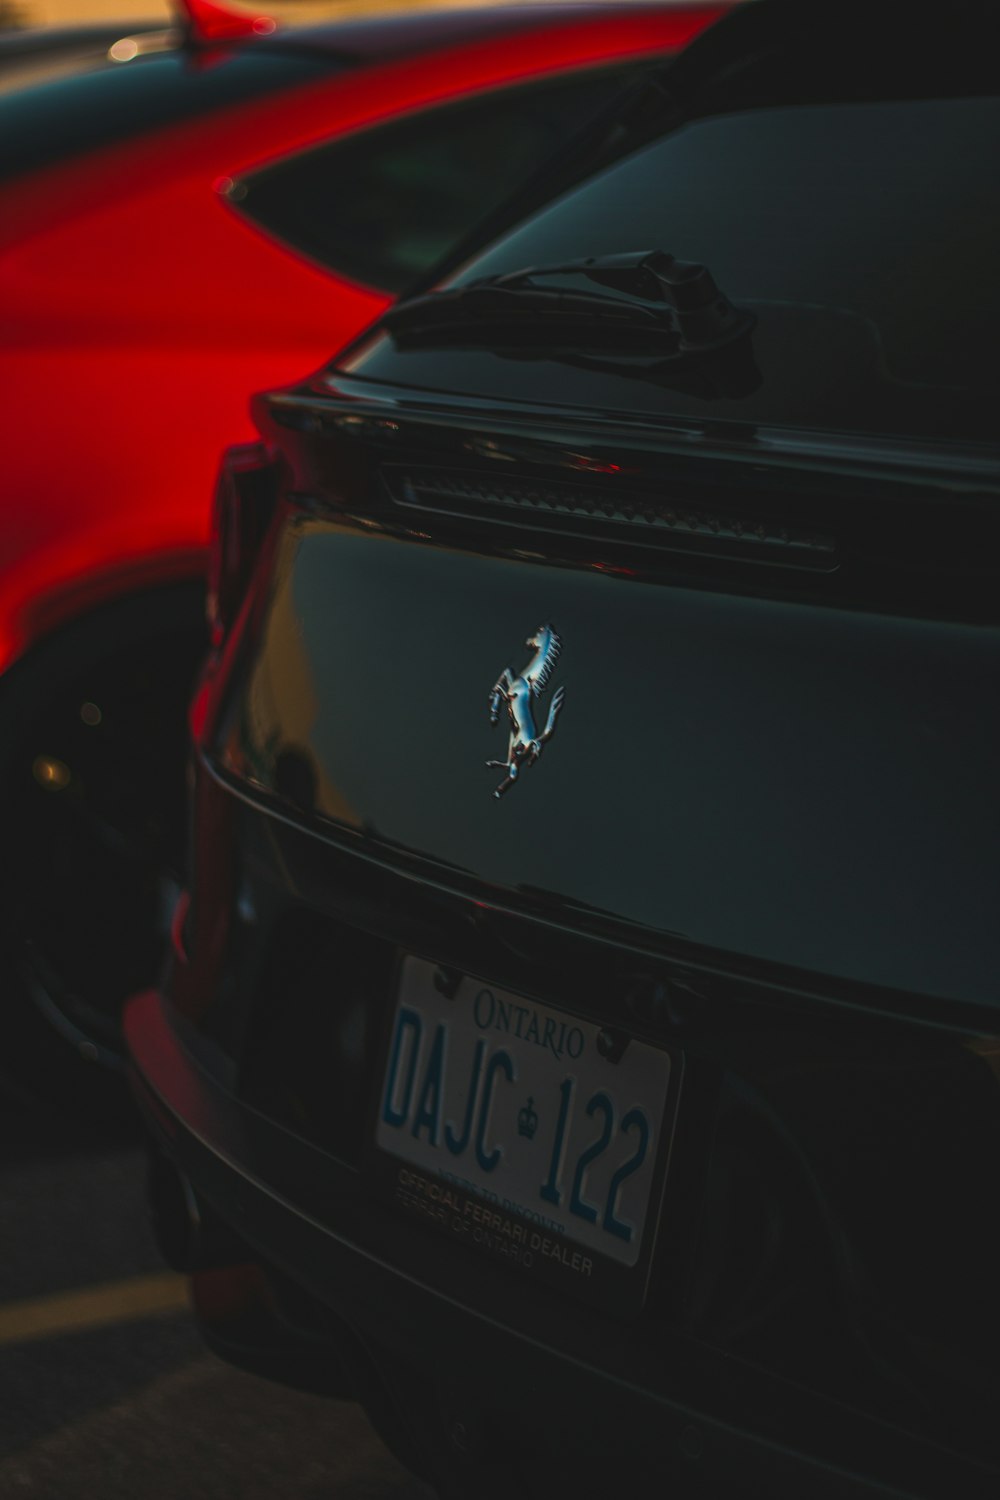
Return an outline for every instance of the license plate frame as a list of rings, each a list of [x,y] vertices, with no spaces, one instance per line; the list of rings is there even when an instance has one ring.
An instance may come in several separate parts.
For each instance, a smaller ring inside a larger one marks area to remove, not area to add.
[[[627,1314],[643,1307],[660,1223],[683,1072],[683,1054],[518,991],[514,992],[474,975],[441,968],[434,960],[410,953],[400,955],[376,1073],[367,1164],[376,1195],[411,1220],[492,1261],[552,1284],[598,1307]],[[500,1147],[499,1176],[484,1172],[478,1159],[469,1175],[461,1169],[480,1154],[488,1161]],[[491,1059],[502,1051],[513,1065],[494,1064],[491,1097],[485,1092]],[[607,1134],[605,1145],[580,1171],[579,1157]],[[552,1081],[536,1100],[541,1067]],[[636,1116],[643,1113],[648,1137],[638,1166],[644,1128]],[[559,1197],[542,1202],[543,1187]],[[480,1119],[488,1123],[478,1141]]]

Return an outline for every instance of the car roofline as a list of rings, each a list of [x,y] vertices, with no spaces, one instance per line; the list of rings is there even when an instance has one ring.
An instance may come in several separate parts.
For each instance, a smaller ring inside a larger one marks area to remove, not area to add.
[[[470,5],[455,9],[420,5],[367,16],[316,23],[275,32],[252,42],[259,46],[302,45],[318,51],[329,50],[364,64],[376,64],[548,27],[647,16],[659,9],[648,0],[561,0],[541,0],[538,4]],[[705,9],[714,9],[709,0],[705,0]]]

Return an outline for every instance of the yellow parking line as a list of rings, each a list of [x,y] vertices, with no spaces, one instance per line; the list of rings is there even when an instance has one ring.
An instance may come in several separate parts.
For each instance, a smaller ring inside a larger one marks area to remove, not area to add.
[[[131,1278],[126,1280],[0,1305],[0,1345],[18,1343],[81,1330],[110,1326],[175,1311],[188,1305],[187,1280],[173,1273],[165,1272]]]

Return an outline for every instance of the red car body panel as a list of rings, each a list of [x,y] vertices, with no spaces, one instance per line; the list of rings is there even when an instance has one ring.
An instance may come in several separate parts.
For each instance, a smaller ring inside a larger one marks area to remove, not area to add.
[[[258,229],[229,206],[219,186],[258,165],[408,111],[548,73],[681,47],[726,7],[606,7],[525,26],[525,30],[346,72],[75,158],[0,186],[0,297],[5,335],[0,360],[5,439],[0,560],[0,672],[41,637],[91,604],[203,569],[214,475],[221,443],[254,438],[246,407],[250,392],[299,378],[376,317],[389,301],[385,294],[335,276]]]
[[[266,34],[275,29],[275,21],[267,15],[250,15],[232,10],[211,0],[180,0],[180,8],[188,20],[189,29],[195,39],[205,43],[254,34]]]

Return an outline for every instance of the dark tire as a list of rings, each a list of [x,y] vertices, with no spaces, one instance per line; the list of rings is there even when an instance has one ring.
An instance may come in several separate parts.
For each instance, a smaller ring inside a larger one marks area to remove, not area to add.
[[[10,1044],[6,1064],[36,1088],[66,1104],[117,1114],[125,1108],[120,1029],[120,1010],[126,997],[157,982],[173,899],[180,885],[185,851],[186,710],[199,661],[205,650],[202,583],[170,586],[116,601],[64,627],[20,659],[0,683],[0,794],[4,855],[0,876],[0,992]]]

